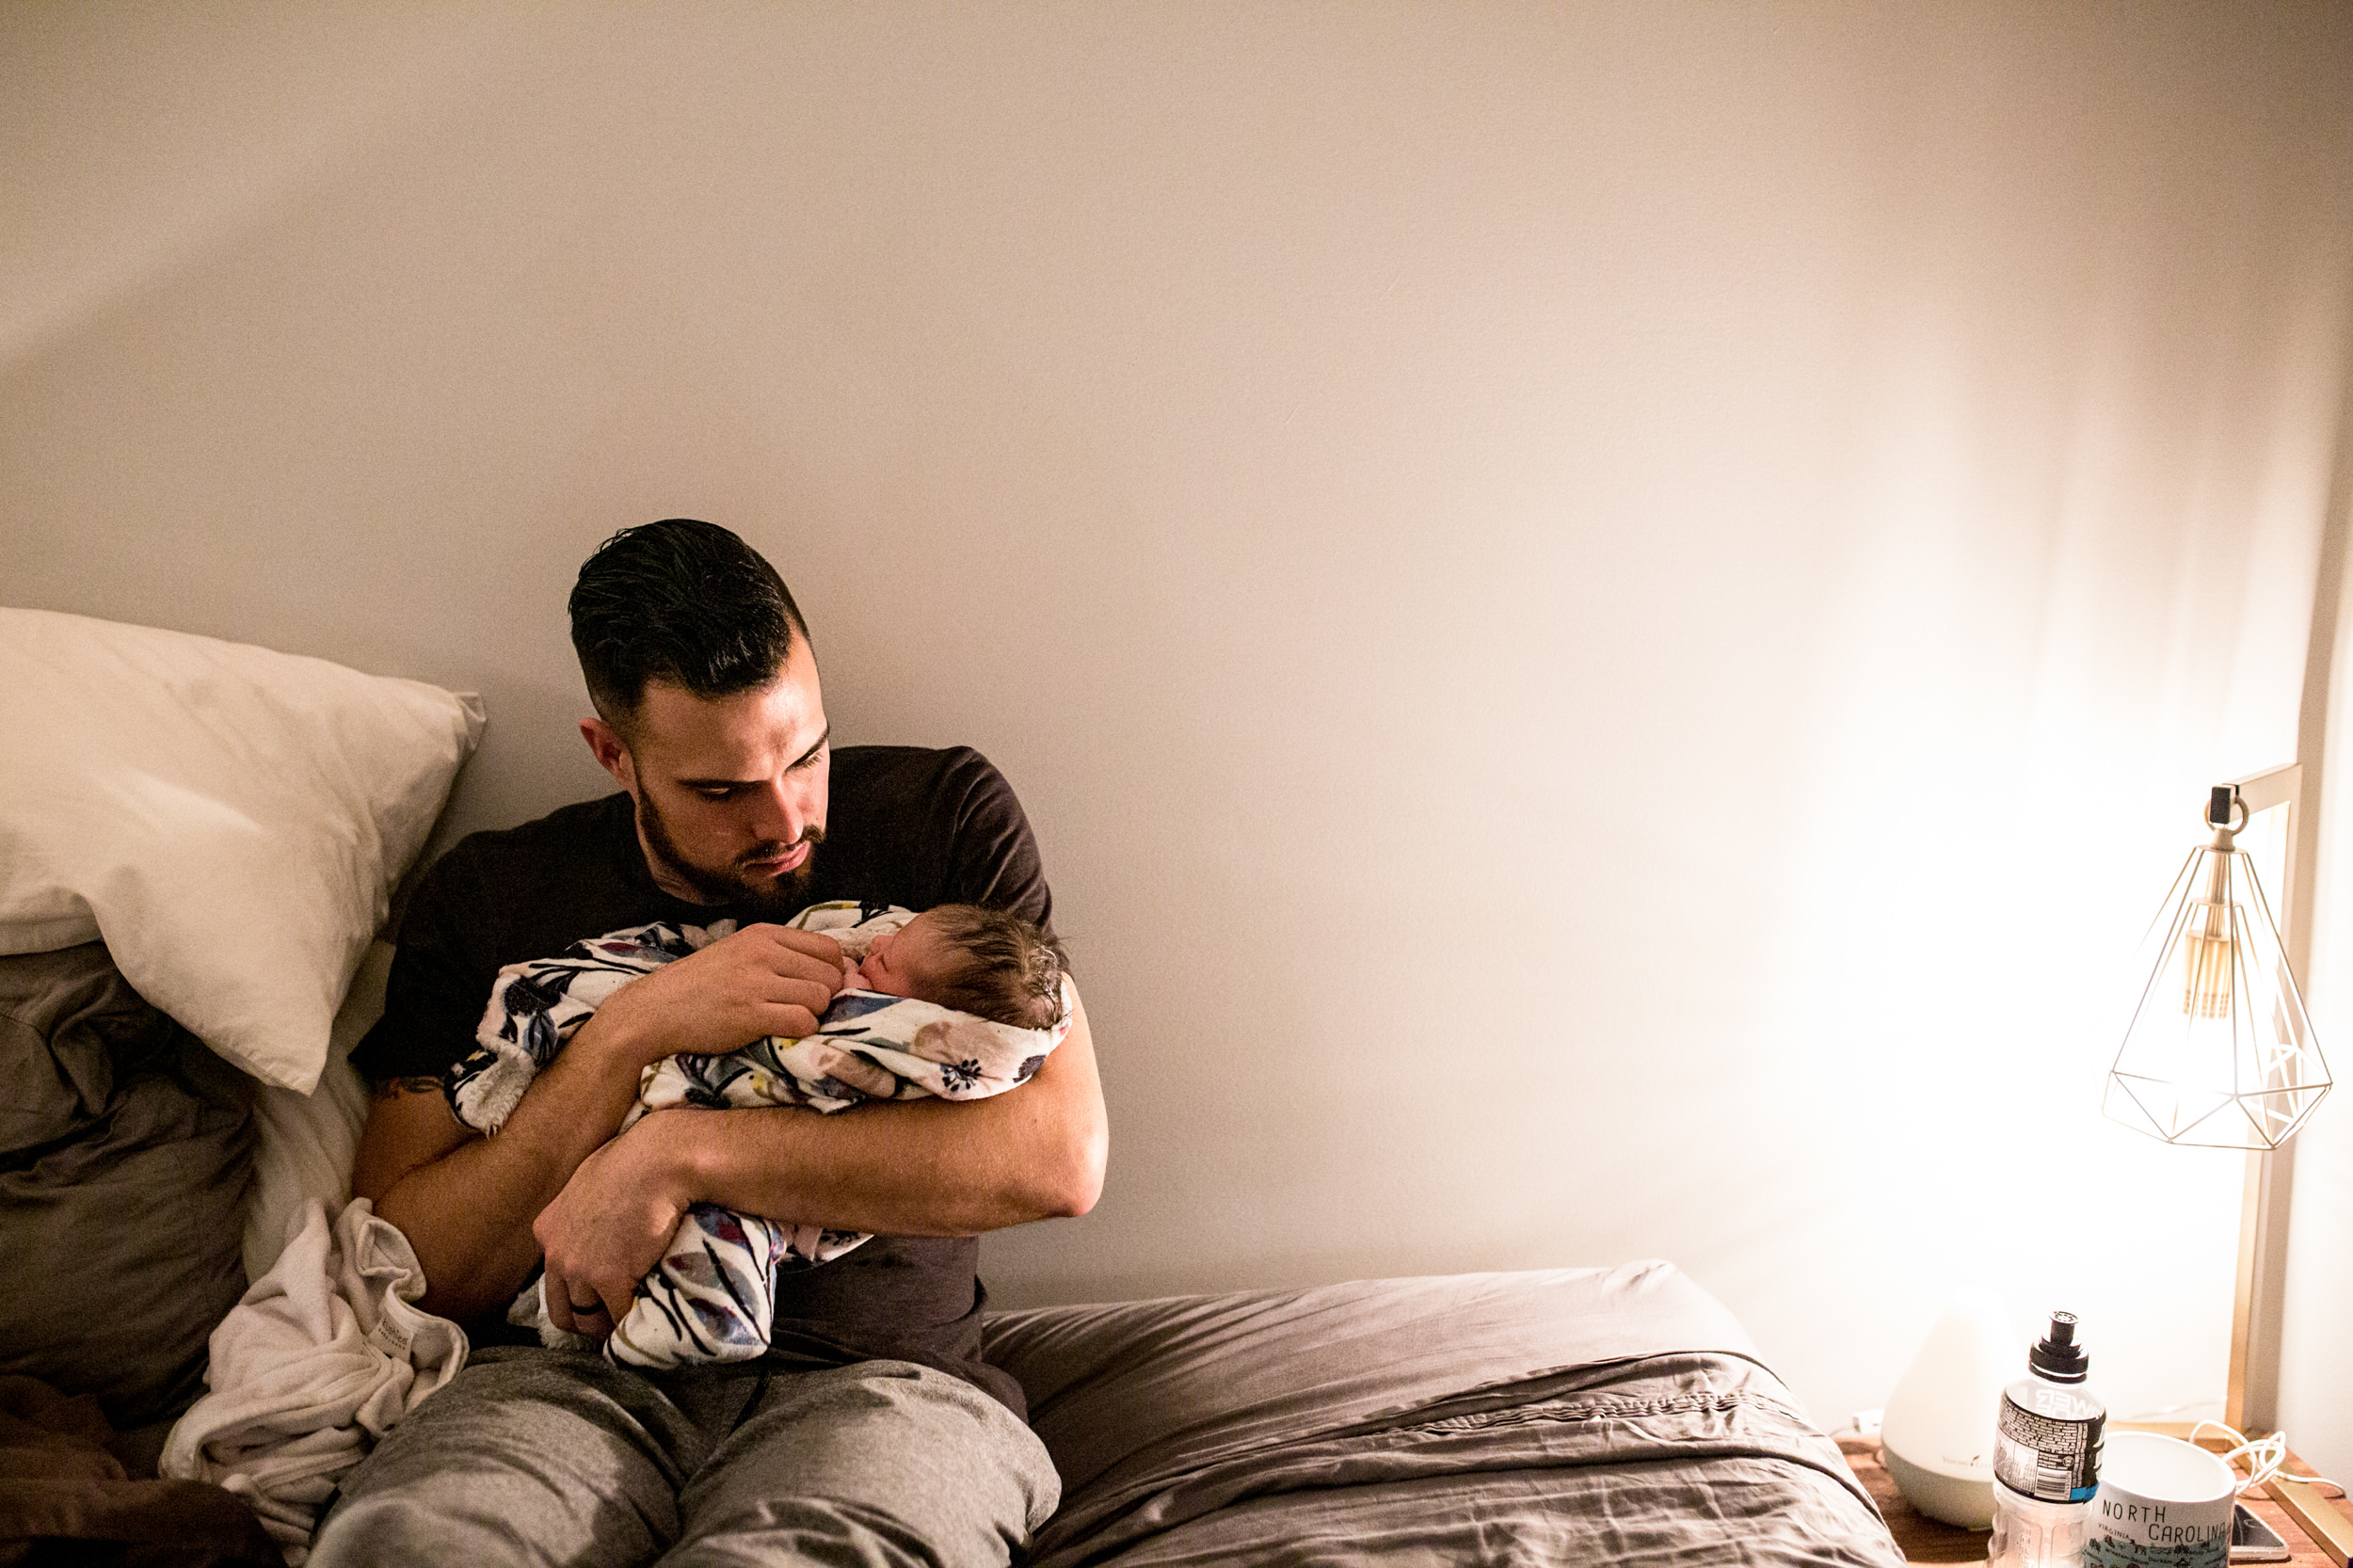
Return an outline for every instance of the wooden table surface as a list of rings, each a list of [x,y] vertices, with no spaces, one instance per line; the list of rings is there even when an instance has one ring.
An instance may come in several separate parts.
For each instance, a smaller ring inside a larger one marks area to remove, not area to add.
[[[1938,1522],[1920,1514],[1902,1497],[1881,1460],[1878,1437],[1861,1437],[1849,1433],[1836,1439],[1848,1464],[1878,1505],[1906,1560],[1913,1564],[1984,1564],[1990,1531],[1970,1531]],[[2291,1549],[2293,1568],[2336,1568],[2336,1560],[2323,1552],[2276,1501],[2260,1495],[2250,1495],[2242,1499],[2281,1535]]]

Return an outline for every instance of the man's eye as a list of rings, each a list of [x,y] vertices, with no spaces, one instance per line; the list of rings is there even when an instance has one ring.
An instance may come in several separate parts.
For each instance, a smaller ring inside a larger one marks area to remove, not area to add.
[[[718,787],[696,787],[696,793],[705,800],[715,802],[722,802],[732,798],[739,792],[740,787],[732,786],[722,786]]]

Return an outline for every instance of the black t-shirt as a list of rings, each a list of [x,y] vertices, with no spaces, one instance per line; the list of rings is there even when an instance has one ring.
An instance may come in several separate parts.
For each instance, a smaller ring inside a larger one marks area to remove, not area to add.
[[[353,1064],[371,1080],[439,1076],[468,1052],[501,967],[556,955],[574,941],[658,920],[703,926],[742,912],[674,899],[655,886],[637,839],[630,796],[619,793],[566,808],[514,829],[471,834],[426,872],[403,920],[383,1016],[353,1051]],[[1051,898],[1026,818],[1009,784],[971,748],[843,747],[832,755],[826,840],[814,853],[808,902],[857,899],[920,910],[944,903],[983,904],[1050,926]],[[789,1366],[888,1358],[921,1362],[968,1379],[1021,1413],[1024,1404],[1014,1380],[981,1361],[977,1239],[875,1238],[832,1263],[778,1277],[771,1356]],[[466,1326],[481,1344],[529,1337],[496,1317]]]

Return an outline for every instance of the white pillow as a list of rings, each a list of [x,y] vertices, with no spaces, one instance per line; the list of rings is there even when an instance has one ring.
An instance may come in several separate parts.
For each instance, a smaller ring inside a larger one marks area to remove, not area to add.
[[[0,953],[47,951],[103,937],[131,985],[220,1053],[266,1082],[309,1093],[327,1058],[331,1023],[363,952],[386,917],[391,890],[416,857],[485,722],[480,698],[250,646],[43,611],[0,608]]]
[[[262,1086],[255,1097],[256,1135],[253,1182],[242,1240],[247,1280],[257,1281],[273,1267],[288,1242],[290,1229],[315,1200],[328,1215],[340,1215],[351,1198],[350,1180],[369,1102],[369,1089],[346,1057],[381,1014],[393,948],[380,938],[371,943],[333,1023],[325,1066],[316,1088],[307,1095],[274,1086]]]

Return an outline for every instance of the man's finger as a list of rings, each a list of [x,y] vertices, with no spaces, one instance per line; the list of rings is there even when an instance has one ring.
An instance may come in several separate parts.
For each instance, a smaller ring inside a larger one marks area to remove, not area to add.
[[[818,960],[826,967],[838,968],[841,954],[840,943],[831,936],[780,925],[756,927],[779,951],[778,959],[789,962],[786,954]]]
[[[563,1331],[602,1340],[612,1333],[617,1320],[608,1297],[584,1279],[571,1279],[559,1282],[552,1278],[546,1293],[550,1320]]]
[[[769,1035],[791,1039],[800,1039],[816,1033],[820,1026],[818,1014],[806,1007],[779,1003],[765,1011]]]
[[[550,1263],[543,1276],[543,1298],[552,1324],[562,1332],[578,1334],[584,1331],[577,1327],[575,1315],[571,1309],[571,1288],[555,1267]]]
[[[840,969],[832,971],[835,984],[828,984],[802,979],[779,979],[768,987],[764,1000],[771,1007],[785,1007],[805,1010],[813,1016],[821,1014],[830,1005],[839,989]]]

